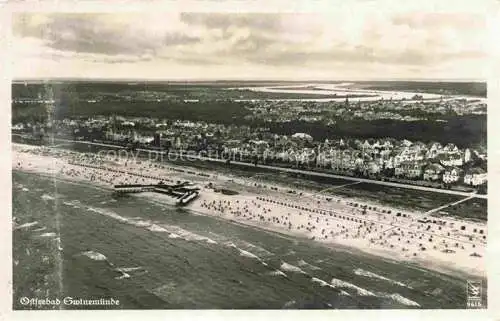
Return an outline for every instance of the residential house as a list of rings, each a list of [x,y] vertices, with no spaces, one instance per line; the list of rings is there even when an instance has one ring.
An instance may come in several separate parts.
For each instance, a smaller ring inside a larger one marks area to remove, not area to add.
[[[423,160],[425,155],[420,151],[418,151],[407,149],[403,149],[399,154],[395,156],[395,163],[398,164],[404,162],[408,162],[419,161]]]
[[[459,151],[458,147],[454,144],[450,143],[444,147],[443,151],[450,154],[458,153]]]
[[[443,178],[443,182],[447,184],[451,184],[459,181],[460,179],[463,175],[463,170],[457,167],[449,167],[444,171]]]
[[[427,151],[427,146],[422,142],[415,142],[411,147],[412,150],[414,151],[423,152]]]
[[[477,186],[483,184],[487,182],[487,175],[486,171],[481,168],[477,167],[476,167],[474,168],[473,168],[465,174],[464,179],[464,183],[468,185]]]
[[[413,178],[418,178],[422,176],[423,172],[423,166],[424,166],[422,162],[417,162],[407,161],[401,163],[395,167],[395,175],[400,177]]]
[[[427,158],[434,158],[436,157],[443,152],[443,148],[441,144],[439,143],[433,143],[428,150],[427,154]]]
[[[388,140],[386,140],[382,146],[385,149],[391,149],[393,148],[393,144]]]
[[[394,159],[394,157],[391,157],[385,161],[384,162],[384,167],[388,169],[392,169],[395,168]]]
[[[423,178],[425,180],[436,181],[441,179],[441,176],[444,171],[444,167],[439,164],[435,163],[432,163],[427,166],[424,171]]]
[[[413,143],[411,141],[404,139],[401,144],[403,145],[401,146],[410,147]]]
[[[374,161],[372,161],[365,163],[363,166],[364,173],[370,175],[375,175],[380,173],[382,168],[380,164],[378,162]]]
[[[438,158],[439,162],[444,166],[448,167],[453,166],[462,166],[464,163],[463,159],[460,154],[442,154],[438,156]]]

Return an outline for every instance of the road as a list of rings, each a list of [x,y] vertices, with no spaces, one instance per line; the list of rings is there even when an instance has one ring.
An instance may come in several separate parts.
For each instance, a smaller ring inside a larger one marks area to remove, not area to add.
[[[431,210],[425,213],[425,214],[429,215],[436,212],[440,211],[442,209],[449,207],[451,207],[466,201],[472,198],[474,198],[474,195],[472,195],[464,199],[462,199],[458,201],[447,204],[444,205],[437,208]]]
[[[256,166],[254,164],[237,161],[231,161],[231,164],[235,164],[247,167],[256,167],[276,171],[307,175],[320,177],[349,180],[356,182],[373,184],[385,186],[431,192],[468,197],[487,199],[487,195],[481,194],[444,189],[405,184],[393,182],[382,181],[364,178],[359,178],[311,171],[292,168],[288,168],[272,166],[260,164]],[[54,138],[53,141],[58,141],[70,143],[87,144],[91,145],[115,148],[124,148],[123,146],[99,143],[87,141],[77,141],[64,139]],[[205,157],[190,153],[183,155],[188,160],[198,160],[225,163],[227,160]],[[169,156],[173,156],[180,157],[181,153],[174,153],[170,152]],[[145,149],[137,149],[137,151],[150,152],[156,152]],[[166,152],[160,152],[165,156]]]

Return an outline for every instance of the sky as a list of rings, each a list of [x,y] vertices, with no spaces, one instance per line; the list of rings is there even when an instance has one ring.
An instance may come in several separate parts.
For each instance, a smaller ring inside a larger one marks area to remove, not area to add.
[[[466,5],[475,2],[454,2],[413,1],[411,6],[395,5],[389,1],[346,0],[322,10],[306,10],[299,12],[201,12],[152,10],[131,12],[18,12],[13,14],[11,47],[13,76],[17,79],[38,78],[87,78],[177,80],[188,79],[281,79],[285,80],[390,79],[486,79],[488,47],[487,19],[483,7]]]

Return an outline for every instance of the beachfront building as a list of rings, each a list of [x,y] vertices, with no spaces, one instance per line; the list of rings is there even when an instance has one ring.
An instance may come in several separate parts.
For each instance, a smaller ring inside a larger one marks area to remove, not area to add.
[[[443,182],[446,184],[450,184],[458,182],[463,175],[463,170],[457,167],[450,167],[445,170],[443,176]]]
[[[400,164],[404,162],[411,162],[420,161],[424,159],[424,154],[419,150],[412,150],[414,149],[404,148],[400,153],[395,156],[394,160],[395,164]]]
[[[441,176],[444,171],[444,167],[439,164],[435,163],[432,163],[427,166],[424,171],[423,178],[424,180],[435,181],[440,180]]]
[[[461,166],[465,163],[464,162],[463,156],[462,158],[460,154],[442,154],[438,156],[438,159],[442,165],[446,167],[455,166]]]
[[[473,168],[465,174],[464,179],[464,183],[468,185],[475,186],[481,185],[487,182],[487,173],[482,168],[476,167],[474,168]]]
[[[457,146],[454,144],[450,143],[446,145],[443,150],[445,153],[454,154],[459,152],[459,150]]]
[[[441,144],[439,143],[432,143],[431,142],[430,147],[427,152],[427,158],[434,158],[436,157],[443,152],[443,148]]]
[[[414,179],[421,177],[423,174],[423,165],[421,162],[407,161],[401,163],[395,167],[395,175],[398,177],[404,177]]]
[[[343,153],[338,155],[332,159],[332,164],[331,162],[332,169],[340,170],[345,171],[354,171],[356,168],[356,160],[357,158],[353,156],[353,152],[346,152],[347,153]]]
[[[382,168],[379,163],[378,163],[375,161],[369,161],[363,165],[364,174],[367,175],[376,175],[380,173]]]
[[[304,133],[296,133],[292,135],[291,138],[298,141],[302,141],[311,142],[313,141],[313,137],[311,135]]]

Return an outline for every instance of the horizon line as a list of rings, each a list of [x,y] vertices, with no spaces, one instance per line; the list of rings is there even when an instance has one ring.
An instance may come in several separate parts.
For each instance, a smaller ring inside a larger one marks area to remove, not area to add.
[[[246,79],[238,78],[231,79],[231,78],[210,79],[198,78],[167,78],[163,79],[153,78],[108,78],[64,77],[22,77],[24,78],[18,77],[11,80],[14,83],[18,82],[39,81],[88,81],[111,82],[346,82],[351,81],[355,82],[378,81],[388,81],[439,82],[472,82],[487,83],[487,79],[469,78],[372,78],[320,79],[267,79],[254,79],[250,78]]]

